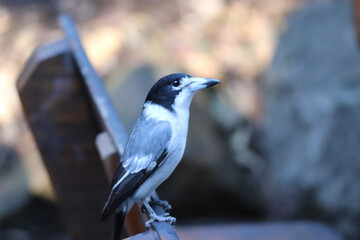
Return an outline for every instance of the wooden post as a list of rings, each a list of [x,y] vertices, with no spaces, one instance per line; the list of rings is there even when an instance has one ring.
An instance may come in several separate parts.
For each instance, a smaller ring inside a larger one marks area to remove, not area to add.
[[[94,141],[101,128],[95,117],[82,77],[72,55],[67,41],[62,40],[51,44],[40,47],[35,51],[18,80],[18,87],[20,98],[24,108],[28,122],[33,134],[54,188],[63,221],[68,233],[73,240],[87,240],[110,239],[112,226],[111,222],[105,223],[100,223],[101,211],[109,190],[109,185]]]

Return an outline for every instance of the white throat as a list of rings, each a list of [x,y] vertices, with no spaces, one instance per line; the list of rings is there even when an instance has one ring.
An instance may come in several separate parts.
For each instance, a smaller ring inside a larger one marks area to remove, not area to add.
[[[174,112],[171,111],[167,109],[160,105],[149,102],[148,102],[144,104],[143,114],[146,119],[152,119],[158,121],[166,121],[170,122],[171,125],[176,124],[180,122],[188,122],[189,116],[189,110],[188,106],[187,108],[183,106],[173,106]]]
[[[194,93],[189,92],[185,89],[182,91],[181,91],[175,99],[175,101],[173,105],[172,106],[176,113],[178,109],[182,111],[185,110],[189,111],[189,109],[192,99],[194,95]]]

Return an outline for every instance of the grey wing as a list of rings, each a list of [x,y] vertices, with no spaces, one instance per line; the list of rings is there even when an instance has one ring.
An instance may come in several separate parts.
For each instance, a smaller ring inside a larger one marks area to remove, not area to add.
[[[126,170],[132,173],[137,172],[144,169],[151,168],[155,166],[157,160],[166,148],[171,138],[171,126],[169,122],[163,121],[159,122],[152,120],[147,120],[143,117],[140,118],[135,125],[125,148],[125,151],[121,159],[121,163]]]
[[[134,193],[137,189],[152,173],[167,156],[167,145],[171,138],[171,125],[167,122],[157,122],[140,118],[135,125],[126,145],[125,150],[120,163],[114,175],[112,183],[112,190],[102,213],[102,219],[104,219],[115,210],[129,197]]]

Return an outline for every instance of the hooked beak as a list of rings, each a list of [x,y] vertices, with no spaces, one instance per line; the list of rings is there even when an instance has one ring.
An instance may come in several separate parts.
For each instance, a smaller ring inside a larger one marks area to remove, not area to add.
[[[211,87],[219,83],[220,83],[220,81],[216,79],[205,78],[201,78],[191,77],[191,83],[189,84],[189,88],[190,92],[194,92],[199,90]]]

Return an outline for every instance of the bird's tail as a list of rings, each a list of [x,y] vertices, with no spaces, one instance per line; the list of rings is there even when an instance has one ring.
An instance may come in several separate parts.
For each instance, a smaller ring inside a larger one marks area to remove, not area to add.
[[[115,211],[114,227],[113,230],[112,240],[119,240],[121,236],[122,231],[125,218],[127,211],[127,210],[128,209],[124,208],[120,211]],[[114,212],[114,209],[110,208],[108,203],[107,203],[104,208],[101,217],[101,221],[102,221],[106,220],[109,216],[110,214]]]
[[[112,240],[118,240],[120,239],[123,227],[126,213],[125,211],[121,211],[121,212],[115,214],[114,227],[113,231]]]
[[[101,217],[101,221],[105,221],[113,211],[113,209],[110,209],[108,203],[109,202],[107,202],[103,209]]]

